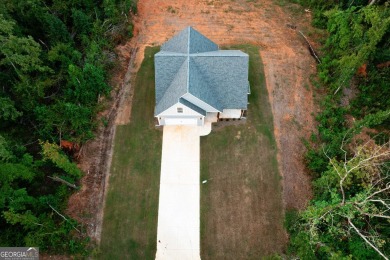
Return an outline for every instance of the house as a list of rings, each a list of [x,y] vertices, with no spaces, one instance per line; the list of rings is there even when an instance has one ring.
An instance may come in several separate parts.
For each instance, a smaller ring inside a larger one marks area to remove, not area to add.
[[[155,115],[159,125],[196,125],[201,126],[208,122],[215,122],[221,119],[241,119],[247,109],[250,88],[248,78],[248,67],[249,59],[248,55],[238,50],[219,50],[218,45],[207,38],[191,27],[188,27],[162,45],[161,50],[155,56],[155,92],[156,98]]]

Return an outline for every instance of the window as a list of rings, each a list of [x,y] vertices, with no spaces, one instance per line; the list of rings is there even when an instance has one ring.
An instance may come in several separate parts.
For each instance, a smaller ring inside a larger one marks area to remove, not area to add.
[[[178,107],[177,109],[177,113],[183,113],[183,108],[182,107]]]

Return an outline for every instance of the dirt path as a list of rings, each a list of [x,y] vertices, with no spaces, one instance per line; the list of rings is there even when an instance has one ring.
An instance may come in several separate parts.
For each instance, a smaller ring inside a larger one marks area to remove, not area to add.
[[[305,149],[301,139],[309,137],[314,128],[314,119],[311,113],[315,111],[309,79],[310,74],[315,73],[315,61],[310,55],[305,44],[296,31],[286,25],[293,25],[304,32],[308,27],[310,14],[294,6],[295,12],[286,13],[272,0],[259,1],[235,0],[189,0],[183,1],[141,0],[138,5],[138,14],[135,18],[135,37],[127,44],[119,49],[124,54],[135,48],[138,50],[135,65],[130,71],[136,71],[141,63],[145,46],[160,45],[179,31],[190,25],[215,42],[220,45],[225,45],[243,43],[250,43],[261,47],[260,53],[263,60],[267,85],[274,118],[275,135],[279,151],[278,158],[281,173],[283,177],[283,195],[286,208],[303,208],[311,194],[309,180],[304,165],[303,156]],[[117,123],[127,123],[130,117],[130,108],[124,107]],[[131,107],[131,102],[125,102],[125,106]]]
[[[307,32],[310,15],[294,5],[294,12],[287,13],[277,4],[278,0],[174,0],[139,0],[138,13],[135,17],[134,36],[128,43],[117,48],[122,66],[128,68],[127,72],[115,77],[116,86],[119,90],[114,96],[114,102],[106,117],[110,120],[108,127],[99,131],[97,138],[85,146],[84,157],[80,166],[87,173],[83,180],[83,190],[71,196],[68,213],[86,225],[89,235],[99,243],[100,238],[103,203],[109,173],[109,169],[115,125],[126,124],[130,121],[132,93],[132,81],[142,61],[146,46],[160,45],[179,31],[190,25],[219,45],[247,43],[259,46],[264,65],[265,74],[274,120],[275,136],[278,148],[279,170],[283,177],[283,195],[285,207],[299,209],[304,207],[311,195],[309,179],[304,165],[303,156],[305,149],[301,139],[310,137],[311,131],[315,129],[312,113],[315,109],[309,80],[309,76],[315,72],[315,63],[304,43],[296,31],[286,25],[295,25],[299,29]]]

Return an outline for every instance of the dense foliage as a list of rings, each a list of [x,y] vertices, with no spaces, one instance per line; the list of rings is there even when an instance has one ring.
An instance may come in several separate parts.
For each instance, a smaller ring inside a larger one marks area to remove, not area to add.
[[[312,135],[311,145],[308,144],[307,163],[313,174],[314,197],[307,209],[299,213],[289,213],[287,219],[289,231],[291,235],[290,252],[304,259],[375,259],[390,255],[390,187],[389,178],[390,154],[389,137],[390,115],[390,3],[386,1],[348,0],[330,1],[299,0],[294,1],[311,8],[314,16],[313,22],[315,26],[325,29],[328,33],[321,51],[321,63],[318,67],[318,78],[328,94],[324,97],[321,106],[323,111],[317,115],[318,133]]]
[[[128,15],[137,10],[134,0],[82,0],[78,1],[66,0],[43,1],[39,0],[20,1],[14,0],[1,0],[0,5],[0,193],[0,246],[39,246],[41,251],[60,253],[84,254],[86,241],[85,235],[82,227],[63,213],[66,207],[67,199],[82,174],[59,147],[59,141],[64,139],[77,143],[84,142],[93,136],[93,130],[96,125],[96,113],[100,109],[99,98],[111,92],[107,80],[107,72],[114,64],[113,46],[130,37],[132,33],[132,25]]]

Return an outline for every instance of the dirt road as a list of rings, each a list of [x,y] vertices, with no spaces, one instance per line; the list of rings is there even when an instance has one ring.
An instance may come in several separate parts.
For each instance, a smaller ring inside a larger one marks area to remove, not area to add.
[[[122,65],[128,67],[127,72],[116,78],[115,84],[120,91],[116,95],[111,109],[108,114],[109,124],[105,131],[101,130],[97,138],[85,146],[85,155],[80,166],[87,173],[83,181],[83,189],[70,198],[68,214],[88,225],[88,234],[98,242],[100,238],[103,202],[106,183],[108,177],[112,146],[112,141],[115,125],[126,124],[130,121],[132,92],[132,80],[142,61],[145,47],[159,45],[187,26],[192,26],[213,41],[220,45],[247,43],[259,46],[264,65],[265,76],[274,119],[274,128],[278,149],[279,169],[282,177],[284,205],[286,209],[300,209],[304,207],[311,195],[309,178],[304,165],[303,157],[305,149],[301,138],[309,138],[311,131],[315,129],[312,113],[316,110],[313,100],[309,76],[315,72],[315,61],[310,55],[305,43],[297,33],[298,29],[307,33],[309,29],[310,14],[296,6],[286,5],[285,0],[140,0],[138,4],[138,13],[134,18],[134,37],[126,44],[117,48]]]

